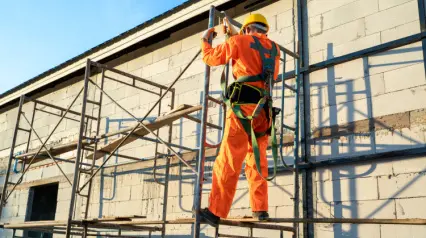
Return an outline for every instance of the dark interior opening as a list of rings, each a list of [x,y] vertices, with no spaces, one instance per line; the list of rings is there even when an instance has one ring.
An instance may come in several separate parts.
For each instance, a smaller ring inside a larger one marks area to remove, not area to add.
[[[44,185],[30,188],[28,203],[28,207],[26,217],[26,221],[36,221],[51,220],[55,220],[55,216],[57,204],[58,186],[58,182],[53,184]],[[52,234],[39,232],[35,231],[27,231],[25,237],[49,238],[53,237]]]

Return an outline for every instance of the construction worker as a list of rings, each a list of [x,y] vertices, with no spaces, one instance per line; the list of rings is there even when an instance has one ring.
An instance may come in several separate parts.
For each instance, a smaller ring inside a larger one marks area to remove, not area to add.
[[[267,81],[268,77],[276,80],[279,70],[279,61],[280,53],[278,45],[266,37],[270,26],[262,14],[252,14],[246,18],[239,34],[232,36],[224,43],[214,48],[207,42],[210,36],[215,35],[214,28],[209,29],[202,35],[202,45],[203,61],[210,66],[224,65],[232,59],[232,69],[235,82],[228,87],[225,98],[230,101],[231,109],[227,112],[226,125],[223,139],[219,153],[214,163],[212,187],[209,199],[209,207],[202,210],[201,214],[208,223],[214,226],[218,224],[220,218],[226,218],[230,210],[235,193],[237,184],[244,160],[246,161],[245,172],[249,185],[250,197],[250,203],[254,218],[265,220],[269,219],[268,208],[268,185],[265,179],[268,175],[268,167],[266,153],[268,142],[268,130],[272,126],[270,107],[261,105],[263,109],[251,120],[241,119],[254,114],[259,101],[267,92],[271,86]],[[252,148],[252,134],[248,133],[250,125],[254,131],[258,148]],[[254,149],[258,150],[258,154],[260,158],[260,173],[256,166]]]

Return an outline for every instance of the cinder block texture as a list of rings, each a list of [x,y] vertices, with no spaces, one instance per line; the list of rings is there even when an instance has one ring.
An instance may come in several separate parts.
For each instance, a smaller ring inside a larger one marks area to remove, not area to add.
[[[310,73],[307,80],[310,97],[310,116],[308,132],[314,132],[333,125],[340,129],[359,121],[378,120],[379,117],[425,109],[426,89],[422,46],[420,42]],[[425,157],[390,159],[320,168],[314,170],[314,218],[425,218],[424,202],[426,195],[424,191]],[[416,0],[313,0],[307,2],[307,15],[303,16],[308,34],[305,47],[311,64],[334,58],[420,32]],[[105,171],[103,179],[95,178],[89,210],[89,217],[144,215],[151,220],[162,219],[164,199],[164,186],[156,184],[151,168],[140,168],[136,166],[131,168]],[[200,34],[208,23],[204,20],[173,33],[168,38],[136,50],[107,64],[153,82],[169,86],[199,50]],[[388,128],[382,130],[334,136],[310,142],[311,154],[310,161],[317,161],[392,151],[423,146],[425,142],[425,126],[419,111],[419,117],[409,113],[407,126],[398,129]],[[315,237],[377,237],[382,238],[423,237],[426,231],[419,226],[317,224],[315,228]],[[271,25],[270,38],[290,49],[297,43],[297,13],[292,1],[280,0],[255,10],[265,15]],[[174,167],[171,172],[167,202],[167,219],[192,218],[195,178],[182,167]],[[109,95],[137,117],[142,117],[154,104],[158,96],[106,79],[104,87]],[[175,86],[175,107],[181,104],[201,104],[205,65],[199,55]],[[293,217],[294,193],[294,174],[280,174],[275,180],[269,184],[269,211],[272,217]],[[130,126],[128,122],[118,121],[131,118],[109,99],[104,96],[101,114],[101,132],[111,131]],[[173,122],[172,142],[183,146],[195,148],[199,146],[199,125],[186,119]],[[57,91],[43,93],[38,99],[67,107],[82,88],[81,76],[60,85]],[[17,111],[14,107],[0,112],[0,157],[8,158]],[[24,221],[28,199],[28,191],[21,190],[4,208],[1,222]],[[247,181],[241,177],[230,216],[243,216],[251,214]],[[79,123],[68,119],[55,130],[51,143],[65,143],[76,139]],[[155,144],[145,141],[139,141],[118,150],[127,155],[150,159],[155,153]],[[61,175],[56,168],[50,164],[29,171],[23,183],[29,184]],[[34,127],[44,140],[52,130],[59,117],[36,112]],[[60,182],[56,219],[67,219],[70,196],[69,184]],[[286,90],[286,106],[283,111],[286,122],[294,122],[294,93]],[[181,237],[190,235],[191,229],[189,225],[169,225],[166,234]],[[219,81],[221,67],[213,67],[211,75],[211,95],[217,97],[220,93]],[[229,12],[241,21],[249,14],[242,3]],[[211,123],[219,123],[221,112],[216,104],[209,107]],[[221,229],[225,234],[248,235],[246,228]],[[253,235],[263,237],[279,237],[276,231],[256,230]],[[107,75],[125,83],[133,83],[132,79],[108,71]],[[85,199],[77,198],[77,218],[83,215]],[[206,183],[202,196],[202,205],[207,206],[210,183]],[[162,115],[170,110],[170,95],[159,110]],[[214,141],[221,137],[219,131],[209,130],[208,139]],[[20,134],[18,138],[19,151],[25,149],[26,136]],[[93,101],[99,100],[100,93],[91,87],[88,93]],[[59,163],[71,178],[73,165]],[[294,70],[294,61],[287,57],[286,71]],[[91,105],[87,109],[88,115],[96,115],[99,108]],[[292,147],[284,149],[287,161],[292,161]],[[137,86],[157,92],[160,90],[136,81]],[[214,229],[203,227],[204,236],[214,236]],[[149,114],[151,120],[157,118],[158,106]],[[30,149],[37,148],[41,143],[32,138]],[[82,103],[78,100],[71,110],[80,111]],[[157,169],[158,177],[163,182],[164,169]],[[160,137],[167,138],[168,130],[160,130]],[[93,133],[96,124],[89,121],[89,131]],[[214,40],[216,45],[224,41],[223,35]],[[98,74],[92,76],[98,83],[101,79]],[[167,152],[164,146],[160,146],[159,152]],[[32,108],[25,105],[27,116]],[[8,159],[1,159],[1,169]],[[117,162],[129,162],[121,157]],[[288,80],[287,84],[294,85],[294,80]],[[211,162],[205,169],[211,171]],[[108,164],[116,163],[114,157]],[[70,152],[66,158],[76,155]],[[60,112],[48,109],[53,113]]]

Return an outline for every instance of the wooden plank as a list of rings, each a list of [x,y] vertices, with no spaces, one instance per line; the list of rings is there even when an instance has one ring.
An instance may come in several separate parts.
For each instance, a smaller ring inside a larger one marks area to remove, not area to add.
[[[219,233],[218,236],[219,237],[234,238],[260,238],[262,237],[247,236],[235,235],[231,235]]]
[[[151,123],[149,122],[144,122],[145,126],[154,131],[171,123],[176,120],[181,118],[191,113],[198,111],[202,109],[202,105],[194,106],[184,104],[180,106],[176,109],[169,113],[164,116],[157,118],[157,120]],[[78,140],[66,144],[62,144],[53,146],[47,146],[50,153],[55,156],[69,152],[77,149]],[[111,152],[120,142],[124,137],[123,135],[122,137],[114,140],[110,143],[106,145],[98,150],[104,151]],[[39,149],[34,149],[27,153],[15,156],[17,159],[29,161],[36,153]],[[45,149],[42,149],[34,161],[34,163],[39,162],[43,160],[48,159],[48,155]],[[140,127],[133,133],[139,136],[144,136],[150,133],[142,127]],[[128,144],[136,140],[137,138],[133,137],[127,139],[122,145]],[[93,142],[84,139],[83,144],[85,146],[89,146],[93,144]],[[117,134],[131,131],[131,129],[127,128],[126,129],[120,130]],[[102,158],[105,153],[97,153],[96,159]],[[93,153],[91,153],[86,157],[91,159],[93,157]]]
[[[59,145],[51,146],[47,146],[47,149],[48,147],[50,153],[54,156],[68,152],[76,149],[77,147],[77,141],[75,141],[68,143]],[[25,160],[29,160],[35,155],[38,150],[39,149],[36,149],[32,150],[27,153],[15,156],[15,158]],[[36,158],[36,162],[46,159],[48,155],[45,149],[42,149]],[[84,139],[83,144],[84,146],[91,145],[85,140]]]
[[[185,107],[182,109],[158,118],[158,119],[151,123],[147,122],[144,122],[144,125],[151,130],[154,131],[160,128],[168,125],[174,121],[183,117],[191,113],[198,111],[202,109],[201,105],[197,106]],[[103,146],[98,150],[111,152],[124,140],[125,136],[119,138],[112,141],[106,145]],[[150,134],[144,127],[140,127],[135,130],[133,134],[140,136],[144,136]],[[85,159],[98,159],[103,158],[104,154],[102,153],[97,153],[94,157],[94,153],[90,153]],[[137,137],[129,137],[123,142],[122,146],[130,143],[138,139]],[[135,125],[120,131],[122,133],[130,132]]]
[[[130,221],[133,219],[141,219],[146,218],[146,216],[134,215],[130,216],[108,216],[100,218],[85,219],[82,221],[87,222],[100,222],[117,221]]]
[[[260,221],[251,217],[235,217],[233,218],[227,218],[226,221],[233,221],[246,222],[251,223],[251,222],[255,223],[259,222],[266,223],[312,223],[346,224],[388,224],[411,225],[426,225],[426,219],[374,219],[352,218],[354,219],[346,218],[314,218],[310,219],[298,218],[299,219],[291,218],[270,218],[266,221]]]

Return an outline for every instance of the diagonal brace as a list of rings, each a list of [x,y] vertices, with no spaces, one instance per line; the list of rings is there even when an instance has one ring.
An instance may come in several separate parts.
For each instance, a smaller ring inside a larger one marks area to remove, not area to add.
[[[43,148],[49,140],[69,111],[83,91],[84,87],[83,86],[77,95],[76,95],[74,99],[63,114],[60,119],[57,123],[53,129],[51,133],[46,139],[42,145],[32,157],[28,165],[23,172],[18,181],[12,188],[4,200],[5,203],[16,188],[21,181],[22,181],[23,177],[29,169],[33,163],[35,159],[39,154]]]
[[[46,152],[50,158],[51,158],[58,168],[63,175],[71,186],[72,186],[72,184],[70,180],[63,170],[62,169],[56,160],[51,154],[49,150],[45,144],[43,144],[43,146],[41,147],[45,148]],[[38,140],[42,143],[43,143],[43,142],[36,131],[35,130],[31,125],[29,121],[23,112],[22,115],[25,120],[28,124],[33,132],[36,136]]]

